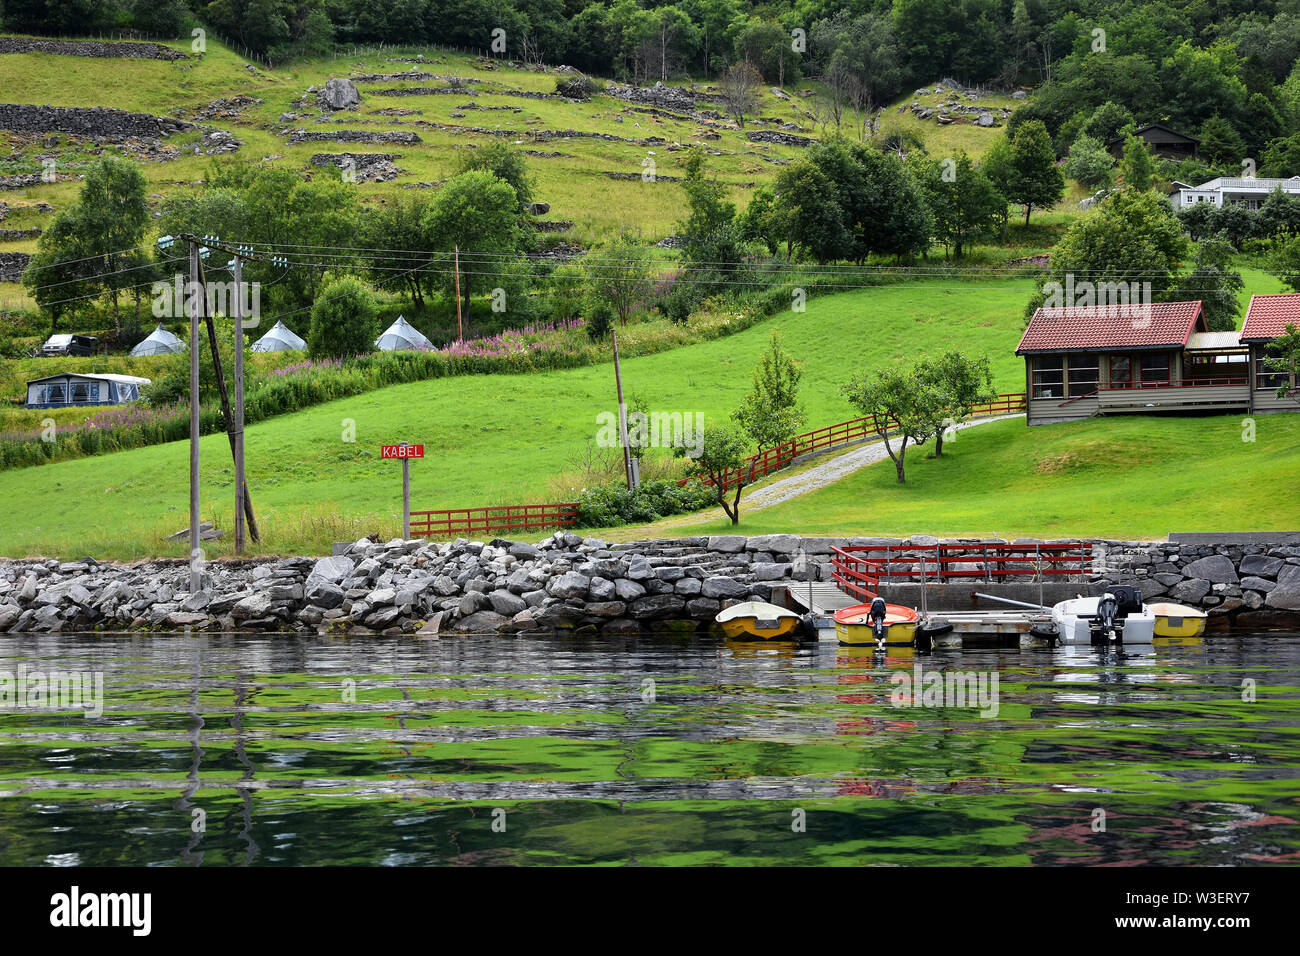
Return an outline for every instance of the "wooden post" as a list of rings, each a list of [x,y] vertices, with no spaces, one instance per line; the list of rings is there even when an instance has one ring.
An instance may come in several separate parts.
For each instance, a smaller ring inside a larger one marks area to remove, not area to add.
[[[633,488],[630,450],[628,440],[626,410],[621,382],[621,375],[617,343],[616,331],[611,330],[614,365],[616,380],[619,414],[620,437],[623,450],[627,488]]]
[[[189,258],[190,272],[189,303],[190,329],[190,536],[190,593],[197,593],[201,588],[201,574],[196,563],[200,548],[200,518],[199,379],[199,250],[197,242],[191,242]]]
[[[232,309],[235,334],[234,374],[235,400],[233,436],[234,440],[235,492],[235,555],[243,555],[245,530],[245,490],[243,429],[244,425],[243,310],[242,260],[235,256],[233,271],[235,286],[234,304]]]
[[[403,505],[403,541],[411,540],[410,529],[410,459],[403,456],[402,463],[403,489],[402,493]],[[408,442],[400,442],[402,448],[407,447]]]
[[[463,335],[462,314],[460,292],[458,258],[458,245],[454,245],[454,270],[455,294],[457,314],[458,342],[463,340]]]

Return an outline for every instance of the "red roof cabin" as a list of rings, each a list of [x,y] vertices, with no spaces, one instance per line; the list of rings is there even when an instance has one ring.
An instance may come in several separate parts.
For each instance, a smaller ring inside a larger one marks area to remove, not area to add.
[[[1264,412],[1300,409],[1300,402],[1277,397],[1277,387],[1288,376],[1267,370],[1268,345],[1284,332],[1288,322],[1300,325],[1300,294],[1253,296],[1242,332],[1209,332],[1200,301],[1038,308],[1026,329],[1015,353],[1026,359],[1027,422],[1033,425],[1115,414]]]

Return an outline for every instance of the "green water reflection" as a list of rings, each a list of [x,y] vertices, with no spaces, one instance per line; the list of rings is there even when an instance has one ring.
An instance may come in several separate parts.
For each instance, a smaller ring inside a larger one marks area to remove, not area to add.
[[[828,644],[762,646],[683,636],[588,642],[499,638],[410,639],[267,636],[0,636],[0,670],[102,672],[103,714],[31,706],[0,710],[0,865],[615,864],[1260,864],[1300,862],[1300,634],[1236,634],[1122,655],[1086,650],[941,651],[925,657],[881,657]],[[981,716],[978,706],[909,706],[927,701],[900,681],[937,672],[997,680],[997,716]]]

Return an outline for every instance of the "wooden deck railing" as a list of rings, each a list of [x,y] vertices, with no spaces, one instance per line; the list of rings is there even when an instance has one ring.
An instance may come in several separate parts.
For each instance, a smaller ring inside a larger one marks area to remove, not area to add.
[[[726,475],[724,481],[724,490],[732,487],[743,476],[746,483],[750,483],[770,473],[787,467],[798,458],[810,453],[876,437],[883,437],[870,418],[863,417],[828,426],[797,436],[789,442],[760,452],[746,459],[742,466]],[[995,400],[972,407],[968,420],[1027,411],[1026,393],[1002,393]],[[705,484],[714,484],[709,478],[702,478]],[[693,479],[682,479],[678,484],[684,484]]]
[[[861,597],[867,568],[878,581],[905,583],[921,582],[941,584],[967,582],[1002,583],[1020,578],[1074,578],[1086,580],[1092,553],[1091,545],[1082,541],[1033,544],[967,543],[940,543],[933,546],[845,546],[832,548],[832,578],[845,593]]]
[[[513,505],[411,512],[411,534],[415,537],[450,537],[458,535],[493,534],[550,530],[576,525],[578,503],[554,504]]]

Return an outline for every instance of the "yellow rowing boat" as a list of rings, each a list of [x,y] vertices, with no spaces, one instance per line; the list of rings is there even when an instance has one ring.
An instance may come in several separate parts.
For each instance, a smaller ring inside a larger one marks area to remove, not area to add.
[[[1202,635],[1206,627],[1207,616],[1205,612],[1180,604],[1164,602],[1149,604],[1148,608],[1155,616],[1154,636],[1158,637],[1171,638],[1190,638]]]
[[[919,611],[902,605],[883,604],[884,616],[879,636],[871,618],[872,604],[867,603],[844,608],[835,612],[834,616],[837,638],[840,644],[851,646],[869,645],[877,646],[882,643],[886,646],[910,646],[914,644],[917,629],[920,623]]]
[[[754,601],[737,604],[723,610],[714,618],[728,638],[750,637],[767,640],[784,637],[788,639],[800,625],[801,619],[800,615],[787,609],[763,602]]]

